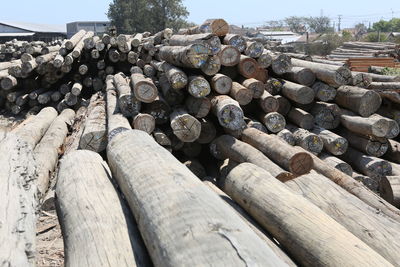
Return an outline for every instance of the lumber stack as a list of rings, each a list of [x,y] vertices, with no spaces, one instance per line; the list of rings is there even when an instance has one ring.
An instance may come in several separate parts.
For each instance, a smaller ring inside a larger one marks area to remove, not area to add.
[[[23,194],[31,200],[28,223],[32,224],[37,207],[57,195],[57,205],[66,245],[66,266],[82,265],[171,266],[205,265],[226,266],[269,265],[277,266],[316,265],[333,266],[340,265],[390,266],[398,264],[400,217],[400,145],[398,141],[400,114],[395,108],[395,103],[381,92],[389,89],[396,93],[400,88],[396,77],[391,79],[382,75],[355,72],[337,62],[270,51],[260,42],[230,33],[227,23],[221,19],[213,19],[175,34],[169,29],[153,34],[147,33],[95,36],[92,32],[80,31],[70,39],[63,42],[58,51],[38,61],[38,57],[24,62],[10,61],[3,64],[5,75],[0,82],[5,100],[3,108],[15,114],[39,111],[13,130],[37,159],[28,171],[41,174],[30,191]],[[65,152],[58,171],[58,181],[54,191],[49,173],[55,169],[59,153]],[[30,161],[30,153],[23,157],[15,151],[1,157],[1,162],[20,157],[22,165]],[[29,233],[22,236],[12,235],[18,248],[23,247],[18,243],[33,238]],[[13,225],[22,210],[6,219]],[[0,148],[6,151],[12,141],[2,141]],[[15,198],[11,205],[21,209],[21,203]],[[107,262],[97,255],[99,251],[108,258]],[[16,193],[24,190],[13,184]]]

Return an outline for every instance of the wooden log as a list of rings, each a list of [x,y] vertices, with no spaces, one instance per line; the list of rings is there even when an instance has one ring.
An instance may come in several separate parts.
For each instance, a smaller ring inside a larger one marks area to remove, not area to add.
[[[373,82],[400,82],[400,77],[399,75],[395,76],[389,75],[382,75],[370,73],[368,75],[371,77]]]
[[[293,178],[292,174],[284,170],[269,159],[263,153],[252,146],[233,137],[229,135],[222,135],[214,140],[211,144],[210,147],[211,154],[216,158],[222,160],[228,159],[234,161],[238,163],[248,162],[256,165],[263,169],[268,170],[273,176],[282,181],[284,181]]]
[[[248,41],[246,44],[246,49],[244,50],[244,54],[252,58],[256,58],[260,57],[264,50],[264,47],[262,43],[261,42],[253,41]]]
[[[384,158],[391,161],[399,164],[400,162],[400,143],[396,141],[392,140],[389,139],[388,142],[387,152],[384,154]]]
[[[340,156],[341,160],[342,159],[346,162],[352,165],[355,170],[363,174],[371,177],[376,176],[384,176],[391,175],[392,171],[392,167],[387,161],[371,156],[366,155],[359,151],[350,147],[345,151],[347,152]]]
[[[200,162],[194,159],[193,159],[183,162],[183,163],[194,175],[203,180],[207,175],[207,174],[204,167],[202,166]],[[190,144],[192,143],[188,143],[186,144]]]
[[[371,82],[371,83],[368,88],[371,89],[388,89],[399,90],[400,88],[400,82]]]
[[[96,94],[92,96],[89,104],[91,112],[88,115],[82,135],[80,139],[79,146],[80,149],[90,150],[96,152],[102,152],[106,148],[107,144],[107,131],[106,114],[106,110],[104,98],[101,94]]]
[[[301,175],[309,172],[312,168],[313,162],[310,156],[305,153],[299,153],[292,147],[279,138],[273,135],[269,135],[258,130],[253,128],[247,128],[243,130],[241,138],[243,141],[258,149],[277,164],[283,168],[291,172],[295,175]]]
[[[143,113],[145,113],[149,114],[154,117],[156,125],[157,124],[163,124],[168,122],[169,120],[169,116],[171,112],[171,108],[165,99],[160,96],[162,95],[159,95],[156,99],[156,100],[151,103],[147,104],[146,105],[143,111]]]
[[[218,36],[224,36],[229,33],[229,24],[223,19],[207,19],[203,24],[186,29],[180,29],[178,33],[181,34],[187,34],[192,35],[190,34],[207,33],[212,33]]]
[[[25,123],[22,127],[16,128],[12,131],[13,133],[26,142],[33,150],[36,145],[41,139],[51,124],[57,116],[57,112],[54,108],[50,107],[46,107],[39,112],[36,116]]]
[[[210,84],[212,89],[219,94],[228,94],[230,91],[232,87],[232,79],[229,77],[223,74],[218,73],[211,78]]]
[[[248,261],[247,255],[243,257],[242,251],[238,254],[238,248],[226,239],[235,240],[243,246],[252,251],[251,262],[258,264],[268,264],[280,266],[284,264],[234,212],[226,208],[225,203],[217,196],[203,185],[201,181],[167,151],[160,146],[147,134],[134,130],[123,132],[115,136],[110,142],[107,153],[111,169],[121,189],[124,194],[137,221],[142,236],[147,247],[153,247],[148,251],[155,265],[174,266],[208,265],[210,261],[217,265],[223,265],[236,266]],[[186,235],[187,227],[193,221],[200,227],[192,228],[192,235]],[[170,210],[171,204],[174,206],[173,211],[180,216],[164,216],[163,213]],[[241,229],[240,232],[227,231],[222,229]],[[135,149],[126,150],[127,146]],[[194,258],[193,249],[197,250]],[[172,177],[180,177],[178,181]],[[197,206],[198,210],[192,208]],[[174,202],[170,201],[175,198]]]
[[[159,78],[159,83],[161,90],[163,96],[167,103],[172,106],[179,105],[182,103],[185,97],[184,93],[182,91],[184,90],[177,90],[173,89],[166,76],[162,74],[161,74]]]
[[[284,54],[278,54],[280,55],[272,54],[272,61],[271,68],[275,74],[281,75],[291,70],[292,66],[291,59],[290,57]]]
[[[318,154],[322,151],[324,144],[321,138],[317,135],[305,129],[299,128],[293,125],[289,124],[285,127],[292,132],[295,139],[297,145],[313,153]]]
[[[315,99],[325,102],[328,102],[334,100],[336,96],[337,92],[335,88],[325,83],[319,81],[315,83],[314,83],[312,87],[315,93]]]
[[[230,45],[236,47],[239,51],[240,52],[244,52],[247,44],[245,39],[244,39],[242,35],[236,34],[226,34],[223,39],[223,43],[226,45]]]
[[[277,112],[285,116],[288,114],[292,107],[289,101],[289,100],[284,97],[280,95],[275,95],[277,96],[273,96],[278,100],[279,106]]]
[[[200,120],[201,124],[201,132],[199,138],[195,141],[198,142],[200,144],[208,144],[212,142],[215,139],[217,132],[215,125],[209,120],[204,118]]]
[[[400,177],[398,176],[387,176],[384,183],[380,183],[380,189],[379,187],[380,194],[384,199],[390,203],[392,203],[395,207],[400,208]]]
[[[113,81],[118,93],[118,101],[119,107],[123,115],[127,117],[132,117],[137,115],[140,110],[140,106],[134,104],[134,98],[132,94],[131,89],[128,82],[122,73],[119,73],[115,75],[114,74]],[[134,108],[138,106],[138,110]]]
[[[347,175],[352,176],[353,172],[352,168],[349,164],[338,158],[327,153],[321,153],[318,157],[326,163],[326,164],[339,170]]]
[[[316,80],[316,76],[315,75],[310,69],[301,67],[292,67],[291,70],[290,70],[282,75],[283,78],[290,81],[303,85],[308,86],[312,86]]]
[[[220,71],[221,67],[221,62],[220,58],[216,55],[208,57],[206,61],[200,68],[203,73],[209,76],[212,76],[216,74]]]
[[[162,64],[162,69],[164,72],[169,82],[174,89],[180,89],[184,88],[187,84],[188,83],[188,79],[185,73],[185,72],[174,66],[165,62],[163,63]]]
[[[252,78],[248,79],[246,79],[241,82],[242,85],[247,88],[253,91],[253,98],[258,99],[261,97],[265,90],[265,88],[264,84],[260,81],[256,79]]]
[[[315,124],[323,128],[330,130],[330,129],[334,129],[338,127],[340,123],[341,110],[336,104],[332,103],[319,102],[315,102],[315,103],[311,109],[310,112],[314,117]]]
[[[352,177],[357,181],[360,183],[361,183],[370,190],[376,194],[379,195],[379,190],[380,182],[377,181],[377,179],[357,173],[353,171],[353,173]]]
[[[146,103],[150,103],[154,101],[157,97],[158,96],[158,92],[157,88],[154,84],[151,79],[147,78],[142,74],[136,73],[135,73],[131,75],[131,83],[133,90],[135,98],[140,101]]]
[[[250,57],[243,55],[242,56],[241,54],[239,63],[237,66],[238,71],[243,77],[248,78],[255,78],[257,75],[257,71],[258,73],[259,66],[258,62],[254,59]]]
[[[377,137],[384,137],[389,139],[394,137],[392,133],[393,131],[396,132],[395,126],[391,121],[395,123],[394,121],[383,117],[377,114],[374,114],[368,118],[357,116],[353,113],[342,109],[342,114],[340,117],[340,121],[343,126],[347,129],[353,132],[363,135],[371,135]]]
[[[313,171],[311,173],[298,177],[293,180],[284,183],[297,193],[303,196],[343,226],[349,231],[382,256],[391,263],[396,265],[399,260],[399,255],[394,252],[399,250],[399,238],[395,237],[399,235],[397,223],[389,218],[376,213],[373,209],[356,197],[349,194],[343,189],[325,177]],[[368,221],[362,219],[367,217]],[[373,236],[370,232],[374,232]]]
[[[295,145],[295,139],[292,132],[291,133],[288,129],[284,129],[278,133],[277,132],[277,136],[283,140],[290,145],[293,146]]]
[[[323,142],[324,146],[324,149],[334,155],[341,155],[345,153],[348,147],[348,143],[347,139],[321,127],[316,126],[310,131],[312,132],[320,137]]]
[[[189,76],[188,80],[188,84],[187,88],[190,95],[197,98],[202,98],[210,94],[211,90],[210,84],[208,82],[203,76],[199,75],[195,76]]]
[[[277,133],[285,128],[286,124],[286,121],[283,115],[277,112],[269,112],[271,113],[264,114],[260,116],[260,119],[262,123],[266,126],[269,131],[273,133]]]
[[[85,36],[86,32],[85,30],[80,30],[75,34],[68,40],[64,43],[65,48],[68,50],[73,50],[73,49],[84,36]]]
[[[374,92],[375,91],[367,90],[362,88],[350,86],[342,86],[337,89],[337,94],[335,100],[337,104],[343,107],[353,111],[364,117],[368,117],[374,113],[378,110],[381,104],[382,100],[378,93]]]
[[[254,94],[254,91],[236,82],[232,82],[232,87],[229,95],[234,99],[241,105],[246,105],[250,103],[253,98]]]
[[[366,73],[360,72],[354,72],[353,70],[352,75],[352,85],[357,87],[368,88],[370,85],[372,81],[372,77]]]
[[[299,108],[292,108],[288,114],[287,113],[288,120],[301,128],[308,130],[312,129],[314,126],[314,117],[309,113]]]
[[[359,135],[352,132],[346,129],[341,129],[337,132],[343,137],[346,138],[351,146],[364,153],[371,156],[380,157],[384,155],[388,149],[389,144],[387,139],[383,138],[379,138],[371,136],[371,137]]]
[[[139,266],[150,266],[150,261],[139,232],[137,226],[122,199],[118,194],[110,179],[111,175],[108,166],[97,153],[81,150],[68,154],[61,160],[56,191],[58,211],[64,236],[65,248],[65,266],[95,265],[100,266],[124,266],[128,265]],[[91,205],[91,210],[85,211],[85,220],[80,213]],[[118,247],[108,247],[118,240]],[[95,188],[101,188],[101,196]],[[99,252],[105,257],[97,257]]]
[[[144,113],[140,113],[133,118],[132,127],[134,129],[143,131],[149,134],[150,134],[154,131],[156,123],[155,119],[152,115]]]
[[[209,51],[210,55],[214,55],[218,54],[221,50],[221,42],[219,38],[215,34],[209,33],[199,33],[201,34],[185,35],[180,35],[178,34],[172,35],[168,42],[170,46],[187,46],[193,44],[199,44],[203,45],[209,49]]]
[[[284,80],[282,81],[284,81],[281,92],[283,96],[297,103],[302,104],[308,104],[313,102],[315,94],[313,90],[310,87],[304,86]]]
[[[7,76],[2,78],[0,84],[1,88],[4,90],[9,90],[17,86],[18,82],[16,78],[14,76],[10,75]]]
[[[285,247],[297,261],[304,265],[309,265],[313,264],[331,266],[345,262],[356,265],[361,263],[367,265],[372,263],[384,266],[392,265],[364,243],[316,206],[307,200],[292,191],[275,179],[266,171],[252,164],[244,163],[234,168],[227,176],[224,186],[224,191],[242,207],[247,211]],[[313,220],[309,219],[307,214],[313,214]],[[322,245],[320,240],[330,240]],[[343,240],[348,241],[343,244]]]
[[[269,92],[270,94],[275,95],[279,94],[283,86],[283,84],[280,80],[273,78],[269,78],[271,79],[268,79],[265,85],[265,90]]]
[[[158,56],[161,61],[163,60],[178,67],[199,68],[204,64],[208,58],[208,53],[209,49],[203,45],[199,44],[195,44],[187,46],[164,46],[159,49]]]
[[[201,129],[201,123],[194,117],[190,115],[183,109],[176,109],[171,113],[170,118],[170,124],[174,134],[180,140],[184,142],[193,142],[200,137]]]
[[[218,54],[217,54],[220,59],[222,67],[223,66],[235,66],[239,63],[240,59],[240,52],[237,47],[236,47],[232,45],[222,45],[220,50]]]
[[[271,66],[273,59],[271,54],[269,50],[264,49],[261,55],[257,58],[257,62],[258,62],[261,68],[267,68]]]
[[[186,108],[188,112],[188,113],[193,115],[197,118],[202,118],[207,116],[210,111],[211,107],[211,103],[210,99],[206,98],[198,98],[190,96],[188,96],[185,103]]]
[[[234,201],[213,183],[209,181],[203,181],[203,183],[219,196],[223,200],[233,209],[237,212],[237,213],[253,230],[258,236],[266,242],[285,263],[289,266],[297,266],[282,250],[273,240],[269,233],[264,230],[258,223],[251,218],[245,210],[244,210]]]
[[[351,71],[345,67],[326,64],[311,62],[292,58],[292,62],[293,66],[308,68],[315,73],[316,77],[320,80],[328,84],[335,86],[345,85],[350,83],[352,79]]]
[[[6,266],[34,266],[34,260],[36,245],[35,246],[36,212],[37,205],[36,190],[36,174],[35,161],[32,149],[35,146],[29,145],[21,138],[11,132],[7,136],[0,144],[0,191],[3,201],[0,201],[0,207],[1,211],[0,216],[1,225],[0,230],[0,240],[1,244],[5,244],[0,251],[0,262]]]
[[[38,196],[42,201],[49,186],[50,180],[50,175],[54,170],[56,166],[58,160],[59,154],[60,149],[63,144],[68,133],[68,125],[70,125],[75,115],[74,111],[70,109],[64,109],[61,113],[51,124],[46,132],[40,141],[36,146],[34,150],[35,161],[37,170],[37,182]]]
[[[279,110],[279,101],[273,96],[265,90],[264,90],[261,96],[258,101],[259,106],[260,106],[265,113],[275,112]]]

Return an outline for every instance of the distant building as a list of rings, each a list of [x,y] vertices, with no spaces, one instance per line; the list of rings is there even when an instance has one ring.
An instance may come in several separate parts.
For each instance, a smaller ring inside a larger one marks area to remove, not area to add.
[[[259,33],[263,35],[266,39],[278,41],[281,41],[282,44],[288,43],[295,42],[300,38],[301,38],[301,35],[294,33],[290,31],[269,31],[261,29],[259,29]]]
[[[100,35],[105,33],[108,32],[108,27],[111,25],[109,21],[79,21],[75,22],[72,22],[67,24],[67,38],[71,37],[76,33],[81,30],[92,31],[96,34],[94,35]]]
[[[400,32],[391,32],[388,36],[388,40],[392,42],[400,41]]]
[[[52,25],[31,23],[21,22],[10,22],[0,21],[0,42],[5,42],[10,40],[15,39],[26,41],[43,41],[48,42],[53,41],[59,39],[64,39],[66,36],[65,25]]]

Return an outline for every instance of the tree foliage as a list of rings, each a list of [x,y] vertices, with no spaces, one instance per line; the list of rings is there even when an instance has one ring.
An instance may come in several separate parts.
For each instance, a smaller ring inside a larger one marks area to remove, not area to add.
[[[325,16],[321,16],[317,17],[310,17],[306,18],[306,20],[309,30],[316,33],[321,33],[332,32],[333,30],[334,29],[330,26],[331,22],[330,18]]]
[[[372,28],[374,31],[387,32],[400,32],[400,18],[394,18],[388,21],[382,20],[373,24]]]
[[[297,33],[302,33],[306,31],[306,29],[307,21],[305,17],[293,16],[290,17],[286,18],[285,17],[284,21],[291,31]]]
[[[182,3],[182,0],[114,0],[110,3],[107,15],[111,22],[117,29],[118,33],[131,33],[149,31],[154,33],[168,27],[176,30],[180,28],[190,26],[186,19],[189,13]]]

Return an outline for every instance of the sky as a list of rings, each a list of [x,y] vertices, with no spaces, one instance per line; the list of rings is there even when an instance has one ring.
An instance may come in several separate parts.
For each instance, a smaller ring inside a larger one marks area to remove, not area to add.
[[[282,1],[260,0],[248,0],[244,1],[232,0],[182,0],[190,13],[188,20],[195,23],[200,23],[209,18],[223,18],[231,24],[242,25],[250,27],[261,26],[264,22],[272,20],[279,20],[289,16],[318,16],[322,14],[331,18],[338,25],[338,15],[342,16],[341,23],[343,28],[351,27],[360,22],[364,23],[368,26],[369,22],[373,23],[382,19],[390,19],[394,16],[400,17],[400,0],[382,0],[378,1],[366,0],[336,0],[332,1],[316,0],[286,0]],[[109,4],[113,0],[70,0],[66,1],[54,0],[0,0],[1,10],[0,20],[52,24],[64,24],[68,22],[83,20],[107,20],[106,14]]]

